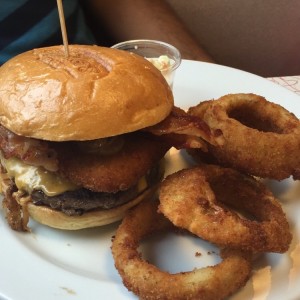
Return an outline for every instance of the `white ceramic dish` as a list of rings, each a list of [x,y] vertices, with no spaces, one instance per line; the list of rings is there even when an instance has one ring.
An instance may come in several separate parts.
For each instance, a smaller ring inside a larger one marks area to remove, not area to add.
[[[58,299],[74,299],[79,300],[92,299],[138,299],[122,285],[120,277],[115,269],[110,249],[111,239],[118,224],[109,226],[76,232],[65,232],[48,228],[31,221],[32,233],[18,233],[10,230],[0,208],[0,299],[23,300],[41,299],[45,300]],[[265,254],[258,258],[254,264],[253,275],[244,288],[229,299],[234,300],[273,300],[277,299],[294,300],[300,298],[300,181],[285,180],[281,182],[269,181],[267,183],[275,194],[279,198],[288,216],[294,237],[289,251],[285,254]],[[185,108],[196,104],[202,100],[216,98],[227,93],[250,92],[262,95],[274,102],[281,104],[300,117],[300,97],[285,89],[263,78],[238,70],[212,64],[189,61],[183,61],[176,73],[174,88],[176,105]],[[185,271],[212,263],[216,263],[218,259],[216,255],[212,255],[215,248],[208,244],[197,239],[171,234],[157,239],[151,242],[151,252],[147,246],[143,248],[148,259],[163,268],[172,272]],[[169,172],[185,164],[185,156],[174,152],[169,155]],[[201,251],[201,256],[194,255]]]

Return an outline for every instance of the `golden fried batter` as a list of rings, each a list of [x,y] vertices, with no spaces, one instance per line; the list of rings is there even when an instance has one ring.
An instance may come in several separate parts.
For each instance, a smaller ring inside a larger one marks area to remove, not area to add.
[[[212,160],[224,166],[233,168],[245,173],[260,177],[281,180],[292,176],[296,179],[300,179],[300,123],[297,117],[279,105],[271,102],[260,96],[253,94],[228,94],[216,100],[205,101],[196,106],[189,109],[189,113],[202,119],[213,129],[217,129],[221,130],[225,141],[223,145],[215,145],[207,144],[208,150],[208,154],[193,150],[193,156],[208,162]]]
[[[176,225],[186,229],[206,240],[222,246],[231,247],[258,252],[284,252],[288,250],[292,237],[286,217],[279,203],[263,183],[250,176],[244,175],[235,170],[212,165],[202,165],[197,168],[182,170],[167,177],[162,184],[159,193],[160,204],[159,210]],[[239,215],[232,208],[248,213],[246,218]]]
[[[241,250],[225,248],[220,251],[221,262],[216,265],[199,268],[190,271],[171,274],[161,270],[143,259],[138,249],[141,240],[151,234],[168,230],[172,230],[171,223],[160,214],[157,213],[157,209],[158,201],[144,201],[126,215],[117,231],[112,244],[112,251],[116,267],[122,278],[124,284],[128,289],[138,295],[140,299],[157,300],[161,299],[170,300],[197,300],[201,299],[212,300],[221,300],[232,294],[240,288],[245,285],[251,273],[251,264],[252,254]]]
[[[82,151],[81,147],[76,147],[76,143],[65,143],[56,145],[56,149],[59,162],[59,172],[71,181],[78,185],[97,192],[116,192],[120,190],[125,190],[137,183],[140,178],[146,174],[148,170],[161,160],[170,147],[147,134],[143,134],[136,133],[123,136],[125,140],[123,148],[119,152],[108,155],[101,155],[93,153],[87,153]]]

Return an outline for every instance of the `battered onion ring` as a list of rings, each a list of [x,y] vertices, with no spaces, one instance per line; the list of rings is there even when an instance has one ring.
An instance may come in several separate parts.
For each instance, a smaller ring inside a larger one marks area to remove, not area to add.
[[[160,204],[159,210],[177,226],[184,228],[206,240],[222,246],[238,248],[255,252],[277,252],[282,253],[288,250],[292,237],[289,229],[289,225],[281,206],[264,184],[250,176],[242,174],[235,170],[212,165],[204,165],[191,169],[182,170],[167,177],[162,184],[159,193]],[[234,208],[250,215],[252,219],[247,218],[228,208]]]
[[[209,152],[213,157],[215,161],[224,166],[230,167],[246,173],[264,178],[269,178],[279,180],[286,178],[292,175],[295,179],[300,179],[300,123],[297,117],[279,105],[268,101],[264,98],[260,96],[252,94],[230,94],[215,100],[207,101],[189,109],[191,115],[200,117],[214,130],[221,129],[225,141],[223,145],[207,145]],[[202,155],[200,151],[193,151],[198,156]]]
[[[162,215],[157,213],[158,202],[154,201],[148,201],[142,203],[132,210],[124,219],[117,231],[112,246],[112,251],[116,267],[122,277],[124,285],[131,291],[138,295],[142,299],[162,299],[169,300],[198,299],[214,300],[223,299],[237,290],[245,284],[249,277],[251,272],[251,255],[247,252],[225,249],[221,251],[222,262],[217,265],[194,270],[190,272],[171,274],[160,270],[155,266],[150,264],[141,258],[141,254],[137,250],[140,240],[152,233],[173,228],[172,224]]]

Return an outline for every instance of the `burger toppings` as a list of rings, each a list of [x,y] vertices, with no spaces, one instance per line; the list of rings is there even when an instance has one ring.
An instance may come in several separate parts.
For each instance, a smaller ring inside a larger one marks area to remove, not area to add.
[[[199,118],[197,118],[188,114],[182,109],[175,106],[170,113],[164,120],[157,124],[153,126],[146,128],[145,130],[155,135],[160,136],[164,136],[164,138],[170,138],[170,140],[174,140],[173,146],[175,146],[178,148],[201,148],[205,150],[206,146],[204,141],[205,141],[213,145],[222,145],[224,142],[224,138],[222,134],[221,130],[213,130],[203,121]]]
[[[8,223],[12,229],[19,231],[24,231],[28,228],[26,224],[25,219],[23,219],[23,213],[20,205],[17,201],[15,196],[13,196],[17,193],[17,189],[14,184],[13,180],[4,174],[1,174],[1,188],[4,198],[3,202],[3,206],[6,211],[6,218]]]
[[[76,146],[83,152],[92,154],[105,155],[109,155],[114,154],[120,151],[122,148],[124,144],[124,139],[122,135],[118,135],[120,136],[117,136],[88,141],[76,142]]]
[[[59,162],[59,168],[58,173],[80,187],[84,187],[95,192],[100,192],[115,193],[119,191],[124,191],[130,188],[134,185],[154,166],[159,162],[171,146],[150,134],[145,132],[134,132],[136,133],[125,134],[120,137],[124,140],[124,144],[119,152],[108,155],[99,155],[95,153],[87,153],[76,147],[73,142],[59,143],[54,145]]]
[[[155,185],[162,178],[163,170],[161,163],[153,168],[133,186],[127,190],[114,193],[96,192],[83,188],[72,191],[70,191],[50,197],[40,190],[34,191],[31,196],[32,200],[35,205],[45,205],[71,216],[77,215],[81,215],[86,212],[99,209],[110,209],[121,205],[130,201],[130,200],[135,198],[148,188]]]
[[[57,171],[58,167],[58,162],[56,158],[56,154],[54,150],[50,148],[48,142],[27,137],[18,135],[7,129],[0,124],[0,146],[5,158],[16,157],[24,161],[28,164],[36,166],[41,166],[50,171]]]
[[[58,169],[55,173],[47,170],[42,166],[31,165],[17,156],[12,156],[15,152],[9,152],[11,157],[7,158],[0,152],[0,158],[2,169],[2,182],[4,193],[4,205],[6,209],[8,221],[12,228],[19,230],[28,230],[27,225],[29,215],[27,206],[29,201],[38,206],[45,206],[64,213],[69,216],[79,216],[86,212],[97,210],[108,210],[126,203],[137,197],[146,190],[157,183],[162,177],[163,171],[158,163],[169,148],[169,146],[156,139],[147,133],[133,133],[110,138],[91,141],[73,142],[47,142],[41,141],[45,149],[52,149],[58,162]],[[74,180],[72,173],[73,168],[80,180]],[[19,137],[11,132],[11,136]],[[26,138],[29,142],[34,139]],[[2,144],[6,144],[2,137]],[[115,187],[110,189],[112,183]]]
[[[0,154],[1,163],[4,168],[9,176],[15,180],[15,184],[18,189],[30,194],[35,190],[39,190],[43,191],[46,195],[50,196],[54,196],[62,193],[68,191],[78,189],[78,186],[77,186],[66,179],[60,176],[56,173],[48,171],[42,167],[38,167],[26,164],[19,159],[14,157],[7,159],[3,158]]]
[[[17,180],[15,180],[7,173],[2,170],[1,177],[2,192],[4,196],[3,206],[6,210],[6,216],[8,223],[12,229],[19,231],[29,231],[28,225],[29,215],[27,205],[30,202],[38,206],[46,206],[58,211],[60,211],[69,216],[79,216],[86,212],[102,209],[107,210],[117,207],[128,202],[137,197],[150,187],[158,183],[161,179],[163,175],[163,163],[160,162],[138,181],[136,185],[125,191],[120,191],[116,193],[94,192],[84,188],[79,188],[75,190],[70,190],[62,193],[49,196],[43,190],[33,189],[31,194],[16,186]],[[31,188],[28,184],[25,189]]]

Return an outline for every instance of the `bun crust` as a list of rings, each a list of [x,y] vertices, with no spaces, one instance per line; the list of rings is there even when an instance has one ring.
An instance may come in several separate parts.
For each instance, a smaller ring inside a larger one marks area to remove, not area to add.
[[[101,226],[110,224],[120,220],[124,217],[128,210],[146,199],[148,199],[153,196],[157,189],[157,187],[151,187],[143,193],[134,199],[129,202],[115,208],[110,209],[106,210],[99,210],[85,213],[80,216],[68,216],[60,211],[56,211],[48,207],[42,206],[37,206],[29,202],[27,207],[29,214],[33,219],[42,224],[55,228],[65,230],[77,230],[81,229]]]
[[[4,126],[17,134],[30,137],[52,141],[83,140],[90,140],[112,136],[134,131],[156,124],[165,118],[170,112],[173,105],[173,98],[171,90],[161,73],[148,61],[138,56],[125,51],[97,46],[69,45],[69,58],[65,57],[63,46],[57,46],[35,49],[16,56],[4,64],[0,69],[0,123]]]

